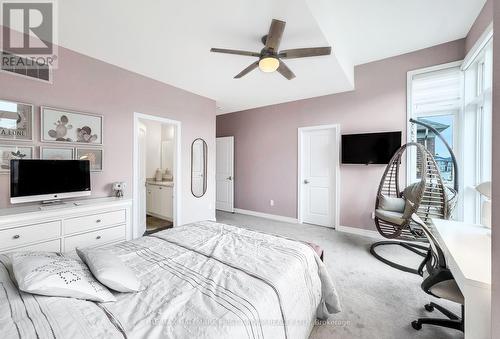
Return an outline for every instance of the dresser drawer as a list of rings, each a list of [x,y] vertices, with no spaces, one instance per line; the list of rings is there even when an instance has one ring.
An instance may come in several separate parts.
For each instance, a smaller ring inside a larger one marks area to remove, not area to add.
[[[65,251],[71,251],[78,247],[84,247],[97,246],[116,241],[123,240],[125,239],[125,225],[114,227],[86,233],[65,238]]]
[[[5,252],[29,251],[34,251],[55,252],[61,252],[60,241],[59,239],[55,240],[54,240],[41,243],[33,245],[29,245],[4,251]]]
[[[0,251],[9,248],[22,246],[30,243],[42,241],[42,240],[55,238],[61,236],[61,221],[52,221],[54,222],[41,223],[9,229],[0,230]]]
[[[109,226],[116,225],[121,223],[125,223],[126,219],[126,210],[118,210],[120,211],[105,212],[97,214],[90,215],[79,217],[67,219],[64,222],[64,234],[70,234]]]

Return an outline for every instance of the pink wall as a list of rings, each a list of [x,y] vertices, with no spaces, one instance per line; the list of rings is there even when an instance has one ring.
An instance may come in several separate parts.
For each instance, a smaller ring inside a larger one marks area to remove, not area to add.
[[[55,70],[53,84],[47,84],[0,72],[0,99],[31,103],[35,105],[35,146],[40,146],[39,106],[43,105],[87,112],[104,114],[104,172],[92,174],[92,196],[106,196],[110,194],[110,183],[123,180],[128,183],[127,194],[131,198],[133,174],[133,113],[137,112],[165,117],[181,121],[182,151],[182,222],[214,218],[215,182],[215,102],[211,100],[165,84],[109,64],[59,47],[59,69]],[[193,140],[199,137],[206,139],[209,151],[209,178],[207,194],[199,199],[191,195],[189,176],[190,168],[190,147]],[[9,188],[9,175],[0,175],[0,207],[8,206]],[[0,144],[10,144],[6,140]]]
[[[493,211],[492,216],[492,310],[492,338],[500,338],[500,146],[500,53],[500,38],[495,34],[494,39],[493,63],[494,62],[493,70],[494,74],[493,83],[493,160],[492,181],[493,185],[492,196]],[[494,32],[500,32],[500,0],[495,0],[494,5]]]
[[[355,67],[355,91],[281,104],[223,115],[217,117],[217,136],[235,136],[235,207],[243,209],[291,217],[297,217],[297,128],[325,124],[340,124],[342,133],[356,133],[399,130],[405,134],[406,126],[406,77],[409,70],[460,60],[464,57],[464,39],[411,53]],[[384,170],[384,165],[359,166],[355,165],[341,165],[340,225],[372,229],[374,225],[371,219],[377,187]],[[276,202],[274,206],[269,205],[270,198]]]
[[[493,0],[487,0],[480,13],[470,29],[465,41],[465,45],[466,53],[473,47],[475,43],[488,26],[493,20]]]

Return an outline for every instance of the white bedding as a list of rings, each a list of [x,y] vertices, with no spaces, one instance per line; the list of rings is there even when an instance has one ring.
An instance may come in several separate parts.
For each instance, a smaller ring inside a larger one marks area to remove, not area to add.
[[[326,319],[329,315],[340,311],[338,296],[324,265],[309,246],[300,242],[213,222],[200,222],[164,231],[132,241],[120,243],[107,248],[129,266],[147,288],[139,293],[114,293],[117,302],[99,303],[68,298],[37,296],[18,291],[9,274],[11,270],[8,256],[0,254],[0,332],[3,338],[173,338],[308,338],[315,318]]]

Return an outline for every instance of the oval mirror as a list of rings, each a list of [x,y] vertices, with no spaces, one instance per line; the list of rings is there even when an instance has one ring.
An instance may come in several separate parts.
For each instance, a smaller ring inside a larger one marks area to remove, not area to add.
[[[205,194],[207,187],[207,144],[203,139],[199,138],[194,140],[192,144],[191,155],[191,190],[193,195],[198,198],[203,196]]]

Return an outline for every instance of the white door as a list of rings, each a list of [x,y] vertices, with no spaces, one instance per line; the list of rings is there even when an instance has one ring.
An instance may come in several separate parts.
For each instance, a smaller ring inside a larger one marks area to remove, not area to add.
[[[216,209],[230,212],[234,212],[234,137],[221,137],[216,139]]]
[[[143,124],[139,124],[138,135],[138,158],[139,164],[138,169],[139,183],[138,187],[139,193],[139,212],[138,210],[139,217],[138,234],[142,235],[146,230],[146,203],[147,199],[146,180],[146,161],[147,157],[146,150],[147,152],[146,141],[146,128]]]
[[[330,227],[335,227],[336,214],[336,186],[338,171],[338,148],[337,127],[319,129],[310,129],[306,128],[300,129],[300,154],[299,209],[299,217],[302,222]]]

